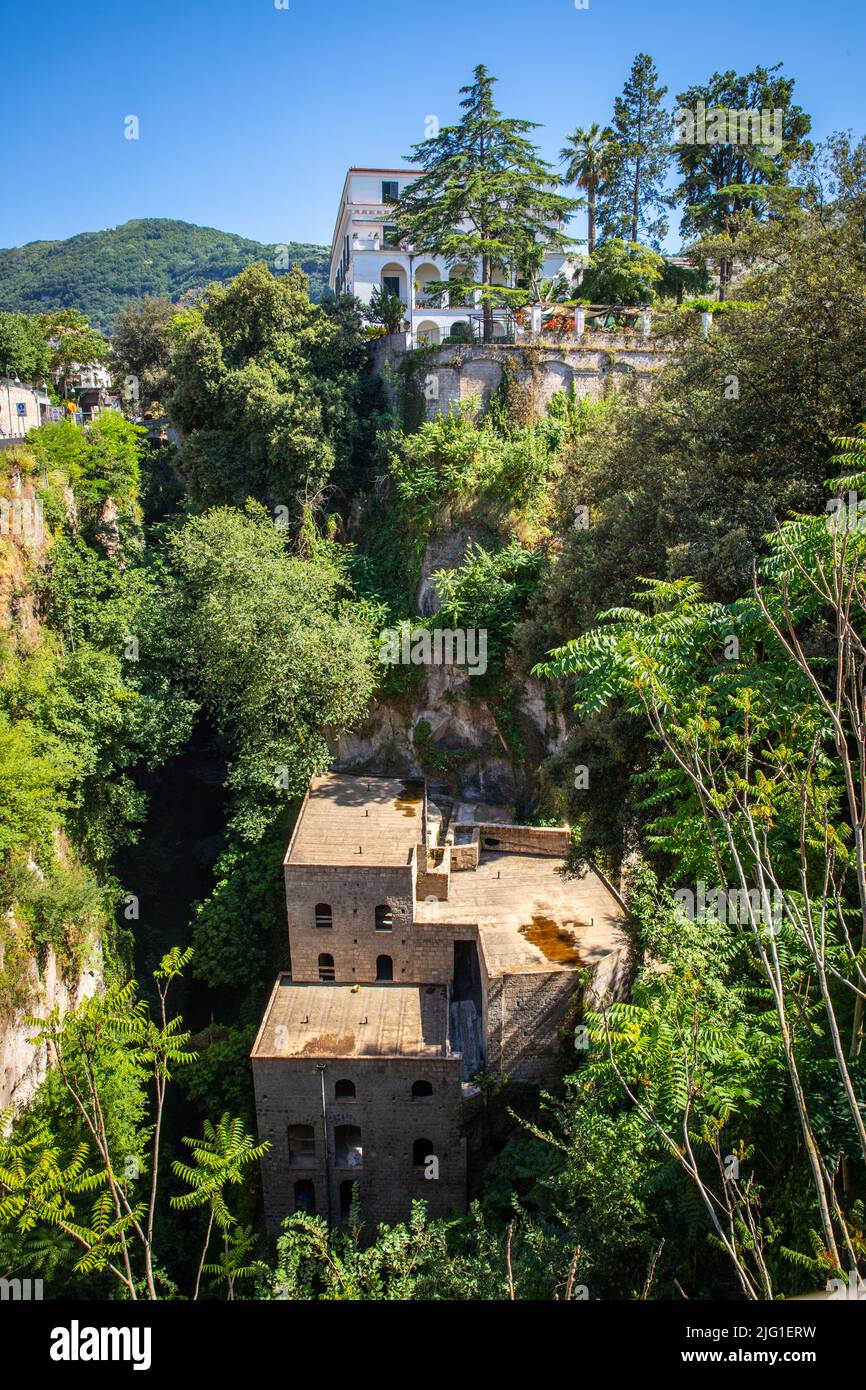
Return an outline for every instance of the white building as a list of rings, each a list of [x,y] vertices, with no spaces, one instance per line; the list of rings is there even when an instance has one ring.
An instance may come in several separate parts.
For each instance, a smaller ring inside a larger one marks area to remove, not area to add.
[[[479,336],[482,313],[477,293],[473,302],[431,304],[424,286],[446,279],[481,279],[480,264],[469,268],[456,264],[452,266],[443,258],[416,252],[398,245],[393,217],[394,204],[421,171],[410,169],[373,169],[352,167],[346,174],[332,243],[328,282],[333,292],[353,294],[363,304],[369,303],[375,287],[399,295],[406,307],[406,324],[413,345],[420,342],[439,343],[451,334],[456,324],[464,325],[461,331]],[[576,259],[557,249],[545,257],[542,279],[574,268]],[[494,310],[494,335],[501,338],[507,334],[506,311]],[[499,283],[509,283],[504,273]]]
[[[66,381],[67,390],[84,391],[108,391],[111,386],[111,375],[109,371],[104,365],[97,363],[85,364],[73,363],[71,371],[67,374]]]
[[[44,391],[25,385],[18,380],[0,377],[0,438],[6,439],[23,438],[31,430],[38,427],[49,418],[49,397]]]

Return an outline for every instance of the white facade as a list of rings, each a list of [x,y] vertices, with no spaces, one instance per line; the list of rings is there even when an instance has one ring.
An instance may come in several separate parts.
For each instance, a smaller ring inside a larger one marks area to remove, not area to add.
[[[48,416],[49,398],[45,392],[10,379],[0,378],[0,438],[22,438],[31,430],[41,425]]]
[[[77,390],[109,390],[111,385],[111,374],[105,366],[99,363],[85,364],[73,363],[71,372],[67,374],[66,380],[67,388]]]
[[[393,205],[421,171],[351,168],[346,176],[332,243],[329,277],[329,286],[336,294],[350,293],[363,304],[369,303],[375,288],[386,288],[400,296],[406,306],[406,324],[413,344],[442,342],[459,322],[469,331],[480,322],[481,310],[477,295],[465,304],[431,304],[423,288],[432,281],[460,278],[480,279],[480,266],[476,263],[468,277],[458,264],[452,267],[444,258],[415,252],[396,246]],[[546,257],[542,272],[543,279],[573,268],[574,260],[558,249]],[[494,310],[494,336],[506,336],[506,312]],[[509,283],[503,275],[500,283]]]

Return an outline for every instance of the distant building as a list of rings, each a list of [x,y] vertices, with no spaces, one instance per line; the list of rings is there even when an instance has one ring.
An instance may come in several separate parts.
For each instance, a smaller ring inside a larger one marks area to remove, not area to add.
[[[432,282],[451,279],[481,279],[480,264],[450,267],[446,259],[399,247],[392,209],[406,188],[420,174],[419,170],[350,168],[345,179],[332,242],[328,284],[336,294],[354,294],[362,304],[368,304],[376,287],[399,296],[406,306],[406,321],[413,345],[422,342],[437,344],[452,333],[456,324],[465,325],[467,333],[480,323],[481,308],[477,303],[445,301],[433,305],[425,288]],[[542,278],[553,277],[565,269],[573,272],[577,260],[560,250],[552,250],[543,263]],[[494,315],[494,336],[506,337],[507,313],[499,308]],[[507,284],[507,278],[500,273],[500,283]]]
[[[43,391],[8,378],[0,380],[0,438],[7,440],[25,437],[30,430],[38,427],[49,418],[50,397]]]
[[[104,409],[115,404],[111,386],[111,374],[105,366],[99,363],[83,364],[74,363],[65,378],[65,388],[67,397],[75,400],[77,407],[77,418],[79,422],[94,418]],[[61,383],[60,374],[56,373],[58,387]]]
[[[284,861],[292,970],[277,980],[252,1052],[259,1136],[272,1146],[262,1162],[265,1214],[272,1235],[293,1210],[316,1212],[335,1222],[345,1219],[356,1182],[365,1223],[406,1219],[413,1198],[424,1198],[433,1217],[461,1211],[466,1199],[465,1103],[479,1093],[470,1080],[481,1072],[540,1085],[555,1080],[565,1024],[577,1006],[583,968],[594,967],[593,990],[623,996],[627,954],[622,904],[598,874],[568,880],[560,873],[569,839],[568,830],[459,822],[437,843],[441,820],[429,812],[425,781],[331,775],[312,780]]]

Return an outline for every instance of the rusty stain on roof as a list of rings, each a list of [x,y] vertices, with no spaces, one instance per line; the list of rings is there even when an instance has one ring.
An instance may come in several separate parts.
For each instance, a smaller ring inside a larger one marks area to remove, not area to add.
[[[556,964],[577,966],[582,963],[576,944],[574,929],[577,923],[561,923],[542,915],[534,915],[530,923],[520,926],[519,931],[525,938],[540,949],[548,961]]]

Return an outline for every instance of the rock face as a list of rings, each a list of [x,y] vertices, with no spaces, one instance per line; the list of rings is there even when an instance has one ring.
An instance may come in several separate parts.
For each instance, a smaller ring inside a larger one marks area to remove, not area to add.
[[[34,960],[29,971],[32,989],[27,1005],[0,1022],[0,1112],[10,1107],[18,1110],[30,1100],[45,1076],[48,1064],[47,1049],[43,1046],[35,1047],[31,1041],[35,1030],[24,1021],[29,1016],[44,1018],[56,1007],[65,1013],[96,993],[102,985],[102,960],[100,943],[96,941],[90,943],[87,958],[76,979],[66,980],[62,977],[54,951],[50,947],[43,972],[39,972]],[[3,947],[0,941],[0,969],[3,961]]]
[[[438,570],[457,568],[462,564],[470,542],[481,538],[468,528],[462,527],[457,530],[432,537],[425,548],[416,600],[418,614],[424,617],[434,616],[439,610],[442,604],[432,576]]]
[[[549,691],[538,681],[528,676],[522,679],[516,706],[527,756],[517,767],[488,702],[477,690],[476,678],[459,666],[429,664],[408,697],[392,703],[383,701],[373,706],[365,723],[357,730],[331,739],[334,771],[432,777],[442,781],[454,801],[483,805],[491,818],[497,818],[495,809],[515,804],[526,771],[557,750],[565,740],[567,731],[563,713],[549,708]],[[438,570],[459,567],[474,536],[468,527],[430,537],[422,561],[416,601],[418,613],[429,619],[439,611],[440,601],[432,576]]]
[[[15,980],[14,995],[4,1013],[0,996],[0,1111],[26,1105],[44,1078],[48,1063],[46,1049],[31,1042],[35,1030],[24,1022],[28,1016],[44,1018],[56,1007],[65,1013],[103,987],[102,942],[95,936],[85,944],[81,966],[71,978],[64,978],[54,950],[49,948],[43,969],[38,968],[28,936],[21,943],[21,928],[11,911],[7,918],[0,917],[0,981]],[[33,479],[22,479],[20,469],[14,462],[9,470],[4,518],[9,515],[12,525],[0,529],[0,635],[20,652],[35,649],[40,639],[40,617],[30,574],[31,566],[45,558],[50,544],[48,528],[42,524],[41,503],[37,501]],[[67,488],[64,494],[68,519],[73,530],[77,523],[73,492]],[[61,856],[66,857],[67,849],[58,828],[54,836]],[[27,868],[41,879],[43,871],[31,857]]]

